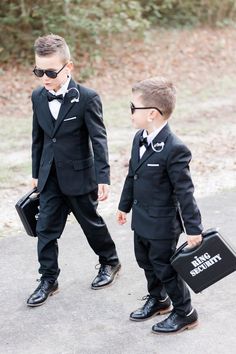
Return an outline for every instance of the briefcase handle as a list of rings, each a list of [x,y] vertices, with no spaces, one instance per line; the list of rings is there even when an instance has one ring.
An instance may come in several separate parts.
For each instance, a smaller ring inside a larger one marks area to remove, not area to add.
[[[174,254],[171,258],[171,260],[176,257],[179,253],[190,253],[194,251],[200,247],[204,241],[204,239],[218,232],[216,228],[210,228],[203,232],[202,231],[202,235],[203,239],[201,243],[196,246],[192,247],[189,247],[187,242],[185,242],[180,246],[177,249]]]
[[[35,187],[32,191],[32,193],[29,197],[29,199],[33,200],[37,199],[40,193],[39,192],[37,189],[37,187]]]

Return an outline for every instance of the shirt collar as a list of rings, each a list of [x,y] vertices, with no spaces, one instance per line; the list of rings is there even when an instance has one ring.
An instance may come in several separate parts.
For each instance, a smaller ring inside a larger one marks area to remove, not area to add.
[[[143,138],[147,137],[148,144],[152,143],[151,142],[158,134],[164,127],[167,123],[167,120],[165,123],[158,128],[153,131],[153,132],[148,135],[148,134],[146,130],[143,131]]]
[[[56,92],[53,90],[49,90],[49,92],[55,95],[60,95],[61,93],[64,97],[67,92],[67,88],[68,90],[69,83],[71,79],[71,76],[68,76],[68,78],[66,82],[62,85],[60,89]]]

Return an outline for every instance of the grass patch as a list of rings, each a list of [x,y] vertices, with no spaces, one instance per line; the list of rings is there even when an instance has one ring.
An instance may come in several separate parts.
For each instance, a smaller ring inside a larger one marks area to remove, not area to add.
[[[27,161],[20,161],[16,164],[9,165],[3,165],[3,168],[1,169],[0,176],[0,180],[1,188],[11,188],[14,186],[16,186],[21,179],[24,180],[24,177],[29,175],[31,172],[31,163],[30,159]]]
[[[174,130],[181,136],[189,136],[201,134],[205,134],[216,127],[218,129],[225,123],[225,119],[219,119],[219,115],[215,118],[214,112],[217,108],[211,102],[227,99],[228,96],[232,96],[235,81],[233,77],[226,76],[224,77],[207,79],[203,87],[197,89],[188,83],[178,88],[176,109],[170,123]],[[31,147],[31,128],[32,122],[30,116],[23,117],[19,118],[3,116],[0,134],[0,158],[2,162],[2,166],[0,174],[0,182],[4,189],[6,186],[10,188],[23,176],[28,176],[31,172],[31,159],[30,155]],[[108,131],[109,153],[121,158],[130,148],[135,131],[130,120],[130,95],[123,92],[123,96],[116,97],[112,99],[105,98],[103,101],[104,115],[104,120]]]
[[[177,104],[173,116],[177,118],[175,123],[173,118],[173,124],[177,124],[177,120],[181,121],[181,125],[185,122],[189,122],[190,126],[193,123],[192,118],[198,112],[205,111],[209,112],[217,108],[213,105],[215,99],[217,104],[218,98],[223,99],[223,98],[227,99],[235,90],[235,82],[236,78],[226,76],[222,77],[216,77],[206,80],[205,84],[195,88],[194,85],[187,83],[178,87],[177,88]],[[130,103],[131,95],[127,95],[118,97],[112,99],[103,99],[104,119],[105,123],[109,131],[113,131],[114,134],[117,129],[125,130],[126,129],[131,129],[130,112]],[[223,118],[221,123],[224,124]],[[210,102],[208,102],[212,100],[212,106]]]
[[[0,117],[2,122],[0,132],[0,147],[1,151],[7,152],[25,148],[26,146],[30,146],[31,142],[31,133],[32,125],[31,120],[28,116],[27,118],[5,117]]]
[[[124,129],[129,128],[131,123],[130,120],[130,97],[124,96],[126,97],[122,96],[124,97],[114,98],[111,103],[111,100],[106,100],[106,99],[103,101],[104,119],[107,128],[110,129],[117,129],[115,128]]]
[[[221,100],[223,97],[227,99],[227,96],[232,95],[233,92],[235,92],[235,81],[236,77],[228,76],[221,77],[217,77],[211,78],[206,81],[204,85],[197,88],[192,87],[192,88],[188,85],[179,87],[177,94],[177,104],[175,112],[175,115],[187,116],[193,114],[196,110],[201,112],[201,104],[212,99],[217,100],[220,96]],[[202,110],[207,110],[207,111],[215,109],[214,105],[209,105],[209,103],[207,108],[203,104]]]

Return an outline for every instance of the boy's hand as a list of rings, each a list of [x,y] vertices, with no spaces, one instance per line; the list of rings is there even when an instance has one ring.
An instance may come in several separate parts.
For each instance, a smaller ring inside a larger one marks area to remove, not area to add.
[[[126,213],[122,211],[118,210],[116,216],[117,222],[121,225],[125,224],[127,220],[126,217]]]
[[[98,184],[98,199],[99,201],[103,201],[107,199],[108,198],[109,190],[109,185],[107,184]]]
[[[202,235],[201,234],[199,235],[187,235],[187,240],[189,248],[190,247],[195,247],[201,243],[202,239]]]
[[[38,183],[38,179],[32,179],[32,187],[35,188],[36,188]]]

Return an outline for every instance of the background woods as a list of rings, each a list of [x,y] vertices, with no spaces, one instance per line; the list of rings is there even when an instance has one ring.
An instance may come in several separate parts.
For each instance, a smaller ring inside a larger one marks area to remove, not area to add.
[[[0,62],[9,64],[11,61],[24,63],[32,61],[32,44],[37,36],[51,32],[59,34],[65,37],[69,43],[76,58],[81,57],[85,58],[84,63],[90,64],[100,56],[104,46],[109,46],[117,34],[122,33],[130,37],[144,36],[145,30],[158,26],[173,27],[196,25],[222,26],[227,25],[233,25],[236,15],[236,0],[151,0],[147,1],[141,0],[103,0],[57,0],[1,0],[0,5],[0,22],[1,26],[0,37]]]

